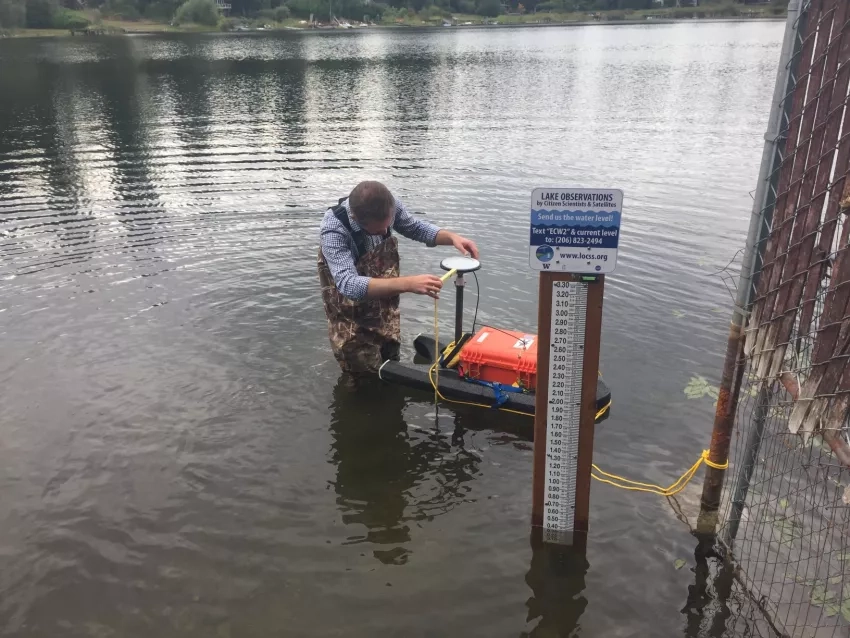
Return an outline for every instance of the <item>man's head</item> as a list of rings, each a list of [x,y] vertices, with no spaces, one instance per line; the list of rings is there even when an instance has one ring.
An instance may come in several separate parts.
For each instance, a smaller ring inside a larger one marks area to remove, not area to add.
[[[386,186],[376,181],[363,181],[356,185],[349,195],[349,205],[353,216],[361,227],[368,233],[374,235],[384,235],[392,222],[395,205],[394,197]]]

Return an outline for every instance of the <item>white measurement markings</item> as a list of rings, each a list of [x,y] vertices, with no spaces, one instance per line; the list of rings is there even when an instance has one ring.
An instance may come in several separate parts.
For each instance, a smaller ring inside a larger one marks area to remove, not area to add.
[[[544,509],[544,541],[570,545],[573,541],[576,488],[577,463],[587,302],[587,283],[554,281],[552,285],[551,340],[549,366],[549,397],[547,422]]]

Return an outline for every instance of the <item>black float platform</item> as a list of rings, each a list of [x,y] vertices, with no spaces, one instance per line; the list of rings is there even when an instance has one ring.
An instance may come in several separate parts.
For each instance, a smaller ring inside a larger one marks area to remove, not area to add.
[[[429,369],[434,360],[435,343],[433,338],[420,335],[414,341],[417,355],[424,361],[420,364],[408,364],[395,361],[386,361],[379,371],[379,377],[384,381],[434,393],[429,376]],[[493,405],[496,399],[495,394],[491,388],[468,382],[460,378],[454,369],[441,369],[439,373],[439,391],[446,399]],[[535,395],[531,393],[508,393],[507,401],[500,407],[532,415],[535,411]],[[611,399],[611,391],[600,377],[597,382],[597,390],[596,401],[597,411],[608,405]],[[605,420],[610,412],[610,408],[596,423]]]

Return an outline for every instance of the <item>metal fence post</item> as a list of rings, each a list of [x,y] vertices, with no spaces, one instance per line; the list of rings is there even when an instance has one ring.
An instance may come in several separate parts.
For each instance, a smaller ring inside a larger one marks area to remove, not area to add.
[[[741,269],[734,310],[732,315],[710,447],[709,461],[721,465],[728,461],[731,436],[745,365],[743,354],[744,328],[754,300],[754,294],[762,264],[762,253],[771,225],[776,193],[776,181],[785,139],[783,135],[791,101],[786,99],[793,85],[792,61],[798,50],[797,34],[802,0],[793,0],[789,3],[785,30],[759,174]],[[719,509],[725,470],[707,467],[701,501],[700,521],[697,526],[700,532],[714,531],[716,518],[713,514]],[[747,493],[744,487],[743,499]]]
[[[723,543],[731,549],[739,527],[747,495],[754,470],[757,464],[757,459],[761,442],[764,434],[765,424],[768,411],[769,388],[767,383],[762,383],[757,395],[752,427],[749,432],[737,475],[726,526],[723,535]]]

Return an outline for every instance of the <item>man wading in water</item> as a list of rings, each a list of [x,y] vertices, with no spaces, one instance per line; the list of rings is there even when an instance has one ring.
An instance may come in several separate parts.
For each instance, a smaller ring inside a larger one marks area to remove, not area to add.
[[[334,356],[344,371],[356,374],[376,372],[386,359],[399,359],[400,339],[399,295],[409,292],[437,297],[443,283],[437,275],[399,276],[398,242],[392,231],[430,246],[453,245],[462,253],[478,259],[478,249],[473,241],[414,218],[381,182],[365,181],[354,187],[349,196],[327,211],[321,223],[318,268],[324,306],[328,320],[329,336]]]

